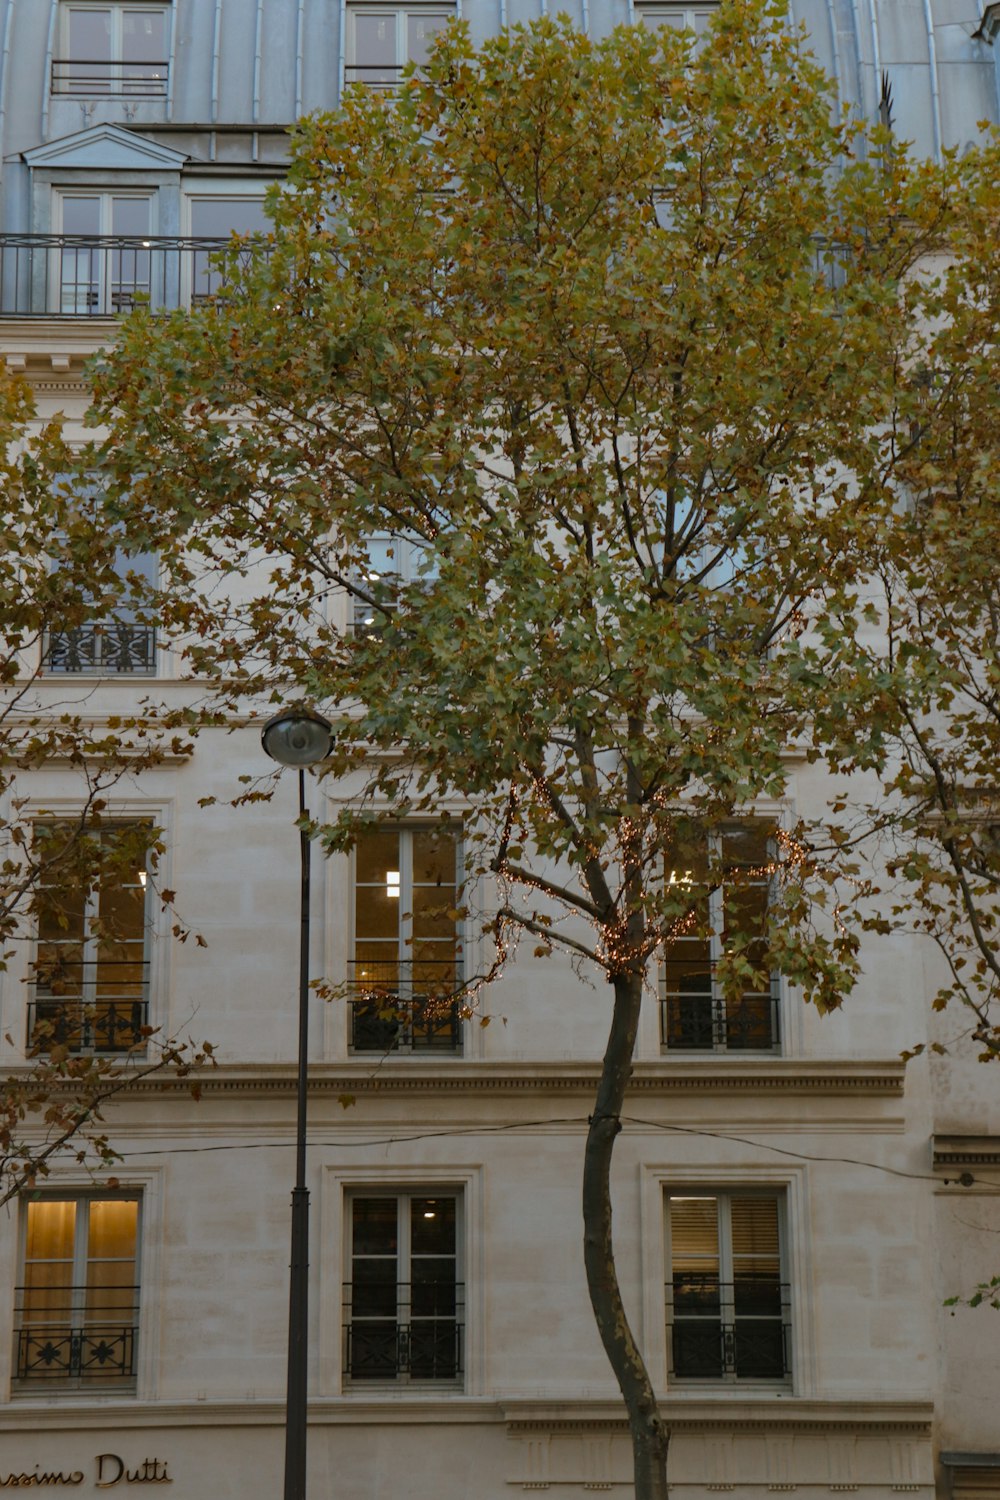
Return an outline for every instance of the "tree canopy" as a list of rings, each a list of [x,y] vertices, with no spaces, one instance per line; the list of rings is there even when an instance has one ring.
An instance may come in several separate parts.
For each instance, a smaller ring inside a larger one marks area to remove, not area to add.
[[[984,186],[997,165],[994,147],[967,164],[915,165],[884,128],[865,134],[841,117],[800,33],[762,0],[733,0],[699,41],[683,30],[622,29],[596,43],[559,19],[511,29],[476,51],[458,24],[395,93],[352,91],[339,112],[302,122],[266,242],[231,255],[224,298],[168,319],[137,312],[97,381],[94,416],[111,434],[99,451],[113,511],[163,559],[163,622],[226,712],[303,699],[334,719],[329,775],[353,790],[319,836],[330,850],[347,850],[371,822],[436,815],[445,800],[465,808],[470,874],[500,885],[487,925],[501,959],[512,930],[596,967],[611,984],[611,1031],[584,1161],[585,1258],[595,1316],[629,1410],[641,1500],[664,1495],[667,1430],[619,1297],[611,1242],[610,1168],[646,977],[679,936],[708,932],[710,895],[722,881],[772,881],[765,943],[733,924],[715,978],[731,998],[778,971],[821,1007],[837,1006],[856,981],[861,930],[874,924],[859,849],[876,835],[910,837],[916,769],[900,748],[953,707],[965,656],[949,658],[936,633],[958,623],[971,647],[980,616],[970,589],[956,619],[950,589],[968,566],[996,577],[982,543],[995,521],[995,463],[975,467],[995,442],[977,400],[996,406],[984,372],[991,317],[967,268],[975,255],[996,269]],[[977,554],[929,583],[920,549],[946,554],[953,542],[934,474],[952,393],[964,413],[961,506],[983,511]],[[708,838],[700,863],[669,857],[766,809],[773,841],[765,871],[727,859],[724,837]],[[795,766],[822,759],[862,790],[805,818],[794,811]],[[937,307],[956,323],[982,315],[979,376],[937,377],[966,354],[942,329]],[[937,879],[908,855],[899,921]],[[926,804],[920,827],[932,861],[944,850]],[[979,173],[979,219],[965,212]],[[969,755],[982,731],[963,720]]]

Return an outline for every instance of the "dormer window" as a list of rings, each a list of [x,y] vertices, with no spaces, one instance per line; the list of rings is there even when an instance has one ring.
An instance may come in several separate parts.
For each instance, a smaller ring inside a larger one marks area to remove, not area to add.
[[[60,7],[60,54],[52,60],[52,94],[94,97],[129,96],[160,98],[166,97],[169,53],[169,7],[164,5],[90,3],[86,0],[64,0]]]

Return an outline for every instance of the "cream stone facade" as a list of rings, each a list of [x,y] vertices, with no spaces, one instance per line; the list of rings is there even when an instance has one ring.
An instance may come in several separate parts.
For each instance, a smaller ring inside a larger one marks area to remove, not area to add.
[[[614,1178],[619,1277],[673,1433],[669,1467],[677,1500],[733,1495],[1000,1496],[995,1314],[941,1305],[999,1269],[1000,1109],[993,1078],[950,1024],[948,1058],[902,1064],[899,1053],[930,1037],[931,956],[898,937],[867,948],[862,981],[843,1013],[821,1020],[786,986],[740,1043],[715,1019],[701,1040],[674,1031],[663,996],[651,991]],[[110,813],[161,825],[168,851],[161,876],[208,947],[179,946],[151,909],[140,1002],[164,1033],[212,1038],[220,1058],[196,1104],[181,1083],[152,1078],[115,1109],[109,1124],[123,1157],[116,1194],[59,1165],[34,1201],[0,1216],[0,1486],[97,1493],[165,1483],[180,1500],[276,1495],[281,1481],[287,1320],[288,1200],[293,1168],[298,899],[295,785],[287,776],[271,804],[237,811],[225,805],[240,777],[265,770],[256,729],[202,735],[194,752],[130,785]],[[547,1489],[562,1500],[631,1492],[628,1429],[586,1300],[578,1203],[583,1138],[609,1018],[606,985],[523,954],[484,1001],[492,1022],[375,1046],[357,1009],[315,1001],[309,1094],[310,1328],[309,1494],[384,1500],[487,1500]],[[31,380],[41,415],[66,412],[70,437],[83,437],[84,359],[115,338],[115,317],[141,295],[167,307],[211,291],[210,247],[232,227],[253,227],[265,187],[282,172],[286,125],[304,111],[331,106],[351,77],[384,86],[454,7],[412,0],[0,0],[0,357]],[[929,155],[976,139],[979,121],[999,119],[995,8],[973,0],[794,0],[843,99],[870,116],[888,74],[899,132]],[[721,1356],[707,1360],[688,1306],[671,1309],[676,1250],[692,1212],[725,1282],[747,1275],[739,1236],[753,1220],[771,1278],[754,1330],[731,1315]],[[82,1302],[64,1318],[78,1329],[49,1355],[25,1311],[26,1273],[63,1256],[84,1300],[114,1261],[138,1288],[130,1316],[117,1312],[98,1356]],[[180,702],[176,663],[161,654],[150,677],[130,642],[119,660],[62,662],[39,690],[105,721],[147,691]],[[342,979],[360,956],[362,867],[340,858],[313,863],[312,972]],[[8,1071],[25,1065],[31,952],[0,980],[0,1061]],[[474,38],[538,13],[517,0],[464,0]],[[578,23],[600,33],[643,12],[638,0],[573,0]],[[70,768],[55,765],[37,775],[38,806],[71,809],[80,792]],[[795,810],[819,806],[824,787],[804,763],[795,767]],[[450,1294],[428,1311],[412,1293],[431,1260]],[[647,18],[697,24],[709,5],[656,5]],[[394,1312],[360,1294],[379,1275],[402,1287]],[[418,880],[419,852],[400,843],[398,879]],[[111,1198],[132,1227],[101,1227]],[[42,1219],[50,1205],[62,1204],[60,1240]]]

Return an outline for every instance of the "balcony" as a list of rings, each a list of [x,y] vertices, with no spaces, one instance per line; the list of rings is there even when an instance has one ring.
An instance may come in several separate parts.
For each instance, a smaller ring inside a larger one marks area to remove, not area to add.
[[[155,674],[155,628],[120,619],[109,619],[62,631],[52,631],[47,634],[43,649],[43,670],[49,675],[148,676]]]
[[[450,998],[458,982],[454,960],[438,961],[425,960],[382,962],[366,960],[351,963],[351,1049],[357,1053],[461,1053],[463,1044],[461,1007],[457,1000]]]
[[[666,1288],[671,1352],[671,1374],[678,1378],[722,1380],[784,1380],[790,1373],[789,1335],[790,1309],[789,1286],[772,1276],[744,1276],[728,1284],[709,1274],[678,1274]]]
[[[64,1046],[72,1053],[124,1053],[145,1045],[147,1035],[149,960],[133,959],[76,962],[63,959],[42,965],[31,986],[32,996],[28,1006],[28,1046],[44,1054],[54,1046]]]
[[[15,1287],[14,1378],[17,1382],[58,1382],[84,1385],[106,1383],[118,1384],[135,1378],[136,1368],[138,1286],[127,1286],[99,1291],[89,1286]]]
[[[167,99],[169,60],[115,61],[103,59],[59,58],[51,62],[51,93],[55,96],[70,96],[90,99],[113,97]]]
[[[226,238],[135,237],[25,234],[0,234],[0,318],[69,318],[77,320],[117,317],[142,304],[157,312],[191,306],[220,296],[224,290],[223,274],[213,259],[231,242]]]
[[[449,1279],[415,1283],[344,1287],[344,1374],[354,1381],[455,1381],[463,1374],[464,1285]]]
[[[712,963],[701,965],[672,959],[665,963],[665,988],[660,1001],[661,1043],[668,1051],[775,1051],[780,1045],[780,1009],[778,996],[773,992],[749,991],[728,1000],[714,991]]]

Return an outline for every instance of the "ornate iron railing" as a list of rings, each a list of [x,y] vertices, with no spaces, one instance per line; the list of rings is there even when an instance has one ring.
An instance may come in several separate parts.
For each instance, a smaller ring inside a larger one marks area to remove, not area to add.
[[[115,96],[167,98],[169,61],[110,61],[106,59],[59,58],[51,61],[51,91],[53,95],[68,95],[94,97]]]
[[[72,1052],[118,1053],[144,1045],[148,1020],[149,961],[137,958],[83,962],[60,959],[39,961],[38,971],[30,987],[32,996],[28,1008],[28,1045],[45,1053],[54,1046],[65,1046]]]
[[[48,631],[43,646],[43,668],[48,674],[115,675],[153,675],[156,668],[156,633],[153,626],[112,618],[60,631]]]
[[[459,981],[454,959],[439,962],[418,960],[378,961],[362,960],[351,962],[351,1045],[352,1051],[383,1054],[392,1051],[461,1053],[463,1033],[460,1003],[450,997]]]
[[[383,1285],[344,1286],[344,1375],[356,1381],[455,1381],[463,1374],[464,1285],[449,1279]]]
[[[778,995],[773,991],[747,991],[731,1000],[716,993],[713,979],[714,965],[707,963],[702,967],[668,960],[660,1002],[661,1042],[670,1051],[774,1051],[780,1044],[780,1008]]]
[[[225,295],[225,277],[213,258],[230,243],[221,237],[115,236],[0,233],[0,317],[37,317],[108,318],[127,313],[142,303],[155,311],[166,311]]]
[[[671,1355],[671,1374],[678,1378],[725,1380],[782,1380],[790,1375],[790,1286],[769,1276],[745,1276],[727,1284],[710,1275],[676,1274],[666,1289]]]
[[[15,1321],[14,1378],[18,1381],[40,1381],[121,1382],[135,1377],[138,1327],[138,1286],[116,1287],[114,1305],[105,1291],[103,1306],[93,1288],[70,1286],[16,1287]]]

